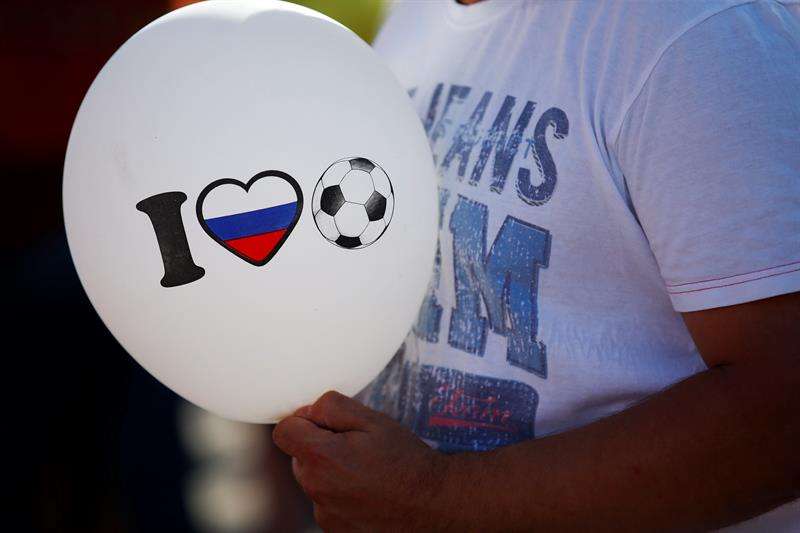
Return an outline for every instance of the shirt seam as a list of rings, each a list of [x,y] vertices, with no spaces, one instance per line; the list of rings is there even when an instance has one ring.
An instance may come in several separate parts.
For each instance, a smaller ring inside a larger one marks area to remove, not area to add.
[[[792,273],[796,272],[800,272],[800,268],[796,268],[791,270],[769,274],[755,278],[731,283],[709,287],[679,291],[667,291],[669,295],[673,296],[678,295],[682,295],[704,291],[720,289],[728,287],[750,283],[765,279]]]
[[[750,275],[795,265],[800,264],[800,261],[793,261],[788,263],[768,267],[747,272],[714,278],[710,278],[696,281],[682,283],[670,284],[665,285],[668,288],[673,288],[712,282],[715,281],[722,281],[728,279]]]

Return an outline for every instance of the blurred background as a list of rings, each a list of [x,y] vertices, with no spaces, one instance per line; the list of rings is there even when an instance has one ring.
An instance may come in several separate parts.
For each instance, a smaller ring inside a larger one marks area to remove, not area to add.
[[[6,306],[5,333],[5,416],[2,432],[9,449],[6,456],[11,477],[3,481],[13,500],[4,531],[153,532],[315,532],[310,505],[292,479],[288,458],[271,445],[271,427],[234,423],[220,419],[182,401],[143,370],[118,345],[93,310],[80,285],[69,256],[62,222],[61,183],[64,155],[72,122],[85,92],[107,59],[133,33],[162,14],[192,2],[184,0],[46,0],[5,3],[0,21],[0,98],[3,108],[0,124],[0,162],[6,184],[6,227],[14,229],[3,250],[12,279],[11,305]],[[386,0],[297,0],[342,22],[369,42],[374,36],[387,8]]]

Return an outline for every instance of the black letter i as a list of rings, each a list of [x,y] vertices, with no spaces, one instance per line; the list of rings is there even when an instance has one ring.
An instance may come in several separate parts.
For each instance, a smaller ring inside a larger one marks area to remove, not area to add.
[[[174,287],[190,283],[203,277],[205,272],[203,268],[195,264],[191,255],[180,211],[180,207],[187,197],[183,192],[166,192],[149,197],[136,204],[136,208],[148,215],[156,235],[161,254],[165,272],[161,282],[162,287]]]

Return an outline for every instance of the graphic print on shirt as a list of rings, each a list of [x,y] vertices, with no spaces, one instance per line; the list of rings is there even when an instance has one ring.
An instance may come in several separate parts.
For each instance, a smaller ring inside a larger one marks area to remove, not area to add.
[[[422,365],[404,359],[405,347],[402,347],[387,367],[373,383],[365,400],[368,405],[378,405],[388,414],[413,430],[417,435],[434,443],[443,452],[482,451],[534,438],[535,415],[538,404],[538,395],[532,386],[517,381],[476,375],[454,369]]]
[[[450,230],[453,235],[453,259],[455,274],[455,306],[452,310],[449,328],[448,345],[474,355],[484,356],[487,328],[507,338],[507,362],[546,379],[546,345],[537,339],[538,314],[537,309],[538,268],[548,266],[550,239],[548,231],[512,217],[506,217],[488,253],[486,247],[488,207],[460,196],[450,219]],[[480,313],[481,303],[485,309],[486,318]]]
[[[415,337],[429,344],[444,343],[467,356],[484,357],[489,332],[506,338],[505,364],[525,371],[534,379],[547,379],[548,346],[538,335],[539,276],[548,267],[552,238],[550,230],[506,214],[497,231],[490,235],[488,223],[493,203],[480,200],[501,195],[511,183],[516,197],[508,195],[503,199],[523,202],[529,210],[546,204],[556,192],[559,174],[548,142],[559,142],[569,135],[569,121],[565,112],[557,107],[547,107],[537,114],[538,102],[520,100],[512,95],[497,95],[490,91],[476,91],[467,86],[439,83],[429,91],[414,87],[408,94],[424,107],[421,114],[441,180],[439,191],[439,239],[431,285],[412,330]],[[367,403],[385,411],[412,428],[419,435],[436,443],[441,450],[487,449],[533,438],[538,395],[532,384],[410,362],[401,352],[370,388]],[[441,287],[442,271],[453,268],[453,287]],[[443,251],[441,237],[446,235],[453,248]]]
[[[536,408],[538,404],[538,394],[530,385],[515,381],[475,375],[452,369],[422,365],[419,375],[420,408],[411,427],[418,436],[437,442],[440,450],[448,452],[472,450],[477,451],[486,450],[533,438]]]
[[[456,305],[449,325],[448,342],[452,347],[479,356],[484,354],[487,328],[508,338],[508,362],[546,378],[546,347],[536,336],[538,270],[547,267],[550,247],[549,231],[508,216],[497,235],[490,241],[486,231],[488,207],[481,202],[458,195],[448,226],[453,238],[453,261]],[[547,143],[547,135],[550,130],[556,140],[568,136],[569,123],[565,113],[557,107],[548,108],[530,128],[536,107],[536,102],[526,101],[508,134],[517,100],[514,96],[505,96],[489,128],[482,135],[480,128],[494,94],[485,91],[464,123],[453,128],[451,117],[455,108],[463,106],[472,89],[462,85],[451,86],[442,105],[445,84],[440,83],[434,89],[423,121],[443,180],[440,190],[440,232],[443,228],[444,214],[452,195],[447,182],[462,181],[469,174],[468,183],[476,188],[476,197],[488,193],[480,188],[483,175],[490,174],[489,193],[499,194],[503,192],[512,168],[516,168],[515,190],[519,199],[532,206],[544,205],[553,195],[557,180],[557,170]],[[429,342],[439,342],[442,312],[437,291],[442,256],[440,243],[431,290],[424,301],[414,332],[420,338]],[[539,180],[533,180],[530,166],[523,163],[531,159]],[[449,145],[439,141],[450,136]],[[472,153],[479,145],[480,150],[474,158]],[[485,315],[481,313],[481,305],[486,309]]]

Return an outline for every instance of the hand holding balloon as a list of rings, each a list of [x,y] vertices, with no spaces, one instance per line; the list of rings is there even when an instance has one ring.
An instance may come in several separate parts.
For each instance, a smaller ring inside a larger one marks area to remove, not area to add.
[[[458,516],[461,511],[443,499],[445,495],[439,490],[445,478],[451,458],[430,448],[408,429],[388,417],[336,392],[327,392],[312,405],[303,408],[279,423],[273,431],[273,439],[277,446],[293,457],[293,473],[303,489],[314,502],[314,517],[324,531],[446,531],[451,516]]]

